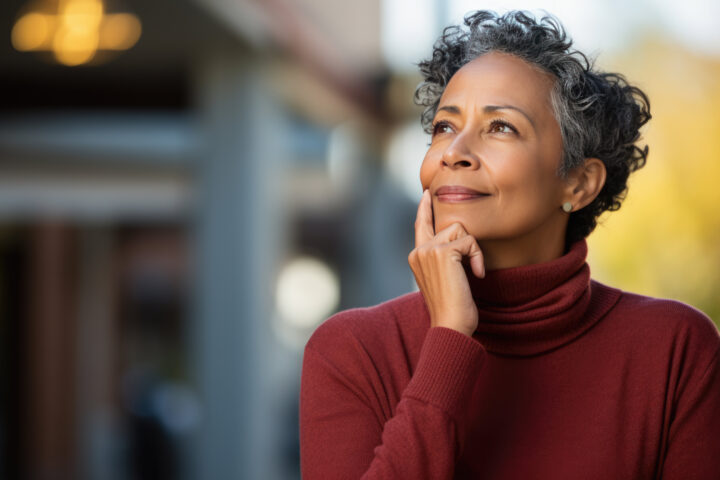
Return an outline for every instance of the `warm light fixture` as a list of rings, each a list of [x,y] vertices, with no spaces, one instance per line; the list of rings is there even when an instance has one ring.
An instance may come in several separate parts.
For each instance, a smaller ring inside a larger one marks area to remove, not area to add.
[[[141,24],[136,15],[125,13],[106,14],[103,0],[57,0],[56,8],[36,8],[21,16],[14,25],[11,34],[12,44],[17,51],[51,51],[58,62],[68,66],[80,65],[91,61],[99,50],[127,50],[137,42],[141,34]]]

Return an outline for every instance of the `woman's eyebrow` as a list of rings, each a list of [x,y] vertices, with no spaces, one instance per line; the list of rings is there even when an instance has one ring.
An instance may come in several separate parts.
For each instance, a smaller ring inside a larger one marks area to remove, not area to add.
[[[483,108],[486,113],[490,113],[499,110],[505,109],[509,109],[514,110],[522,114],[531,124],[535,129],[536,127],[535,123],[533,120],[527,113],[520,108],[512,105],[488,105]]]
[[[438,108],[437,111],[446,111],[452,114],[460,114],[460,110],[459,107],[452,105],[446,105],[448,106],[443,106]]]

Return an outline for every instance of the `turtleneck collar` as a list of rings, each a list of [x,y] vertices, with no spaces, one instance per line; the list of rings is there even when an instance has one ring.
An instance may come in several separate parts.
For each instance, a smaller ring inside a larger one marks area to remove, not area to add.
[[[548,262],[488,271],[483,279],[475,277],[468,264],[465,269],[473,296],[479,312],[478,328],[474,336],[488,351],[503,355],[526,356],[541,354],[557,348],[570,342],[585,332],[604,316],[614,305],[620,297],[620,290],[608,287],[592,280],[586,258],[588,249],[586,239],[573,243],[564,255]]]

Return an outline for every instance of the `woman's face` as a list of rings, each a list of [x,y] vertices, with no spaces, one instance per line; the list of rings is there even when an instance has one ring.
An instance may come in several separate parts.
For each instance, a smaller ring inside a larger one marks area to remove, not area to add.
[[[554,83],[550,75],[540,71],[517,57],[492,51],[475,59],[464,66],[451,78],[441,98],[434,120],[432,141],[421,166],[420,178],[423,189],[431,189],[436,233],[456,221],[478,240],[509,240],[522,238],[547,239],[546,231],[550,225],[555,230],[566,221],[561,208],[564,182],[555,174],[563,156],[561,132],[552,110],[549,96]],[[481,196],[443,194],[441,187],[461,186],[486,194]]]

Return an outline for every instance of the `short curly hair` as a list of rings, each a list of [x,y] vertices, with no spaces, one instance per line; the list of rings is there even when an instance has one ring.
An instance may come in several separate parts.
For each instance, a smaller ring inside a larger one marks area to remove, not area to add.
[[[648,146],[640,147],[635,144],[641,136],[639,130],[651,117],[648,97],[642,90],[629,84],[621,74],[598,71],[583,53],[571,49],[572,43],[560,22],[549,14],[538,20],[527,11],[511,11],[501,15],[485,10],[468,14],[464,19],[464,25],[447,26],[434,45],[432,57],[417,64],[424,79],[415,90],[414,99],[416,104],[426,106],[420,119],[426,133],[431,133],[433,119],[443,92],[451,77],[464,65],[483,54],[493,51],[514,55],[543,70],[552,74],[555,80],[550,99],[555,116],[560,126],[563,143],[563,158],[557,173],[564,178],[587,158],[598,158],[604,163],[607,173],[606,181],[600,193],[590,204],[570,215],[566,235],[566,246],[589,235],[597,225],[597,219],[602,212],[618,210],[627,193],[627,180],[630,173],[644,166],[648,153]]]

